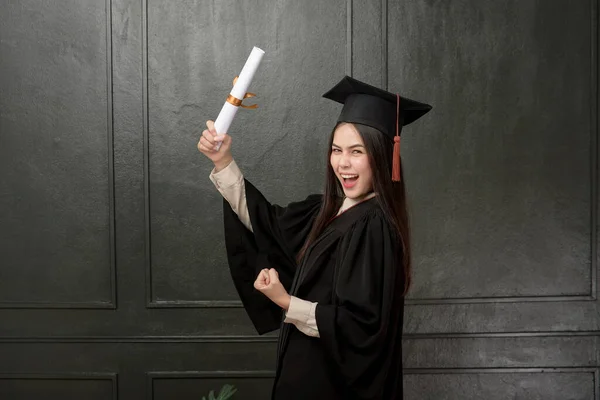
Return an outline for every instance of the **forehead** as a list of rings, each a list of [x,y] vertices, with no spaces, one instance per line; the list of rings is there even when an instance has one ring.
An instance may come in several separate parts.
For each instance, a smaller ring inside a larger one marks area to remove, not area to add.
[[[333,144],[342,147],[352,146],[358,144],[364,146],[363,140],[355,127],[351,124],[345,123],[337,127],[334,133],[333,140]]]

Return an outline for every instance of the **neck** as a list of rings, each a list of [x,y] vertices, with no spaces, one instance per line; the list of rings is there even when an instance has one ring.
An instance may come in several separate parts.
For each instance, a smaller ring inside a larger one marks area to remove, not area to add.
[[[376,194],[376,193],[372,191],[373,192],[369,192],[359,197],[355,198],[348,198],[346,197],[344,201],[350,201],[355,203],[369,199],[375,196]]]
[[[338,211],[338,215],[343,212],[349,208],[353,206],[369,199],[375,196],[377,194],[374,192],[370,192],[362,196],[355,198],[350,198],[346,197],[343,202],[342,205]]]

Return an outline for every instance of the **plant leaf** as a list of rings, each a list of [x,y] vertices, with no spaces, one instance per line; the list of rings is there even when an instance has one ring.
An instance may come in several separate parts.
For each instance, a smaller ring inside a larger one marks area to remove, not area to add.
[[[227,400],[231,398],[237,391],[237,390],[234,386],[229,384],[225,384],[222,388],[217,399],[218,400]]]

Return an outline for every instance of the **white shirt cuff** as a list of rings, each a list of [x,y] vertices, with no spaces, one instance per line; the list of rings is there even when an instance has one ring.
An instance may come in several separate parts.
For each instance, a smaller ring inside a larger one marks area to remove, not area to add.
[[[316,321],[316,309],[317,303],[304,300],[291,296],[289,308],[288,308],[284,322],[293,324],[303,333],[309,336],[315,337],[319,337],[319,333]]]
[[[217,189],[224,189],[235,185],[240,183],[243,179],[243,175],[236,162],[233,159],[230,164],[218,172],[215,172],[215,169],[212,170],[209,177]]]

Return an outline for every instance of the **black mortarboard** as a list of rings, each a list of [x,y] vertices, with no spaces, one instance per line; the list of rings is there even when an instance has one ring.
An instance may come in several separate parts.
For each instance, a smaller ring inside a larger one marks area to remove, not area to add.
[[[397,112],[397,95],[362,82],[346,75],[339,83],[322,96],[344,105],[337,122],[359,123],[370,126],[379,130],[392,140],[396,134]],[[432,106],[400,96],[400,113],[398,117],[399,131],[405,126],[416,120],[431,110]]]
[[[394,181],[400,181],[399,138],[402,127],[411,123],[425,114],[432,109],[431,105],[419,102],[378,88],[357,80],[346,75],[341,81],[326,93],[322,97],[344,104],[337,122],[356,123],[366,125],[377,129],[395,142],[394,149],[394,165],[392,177]]]

